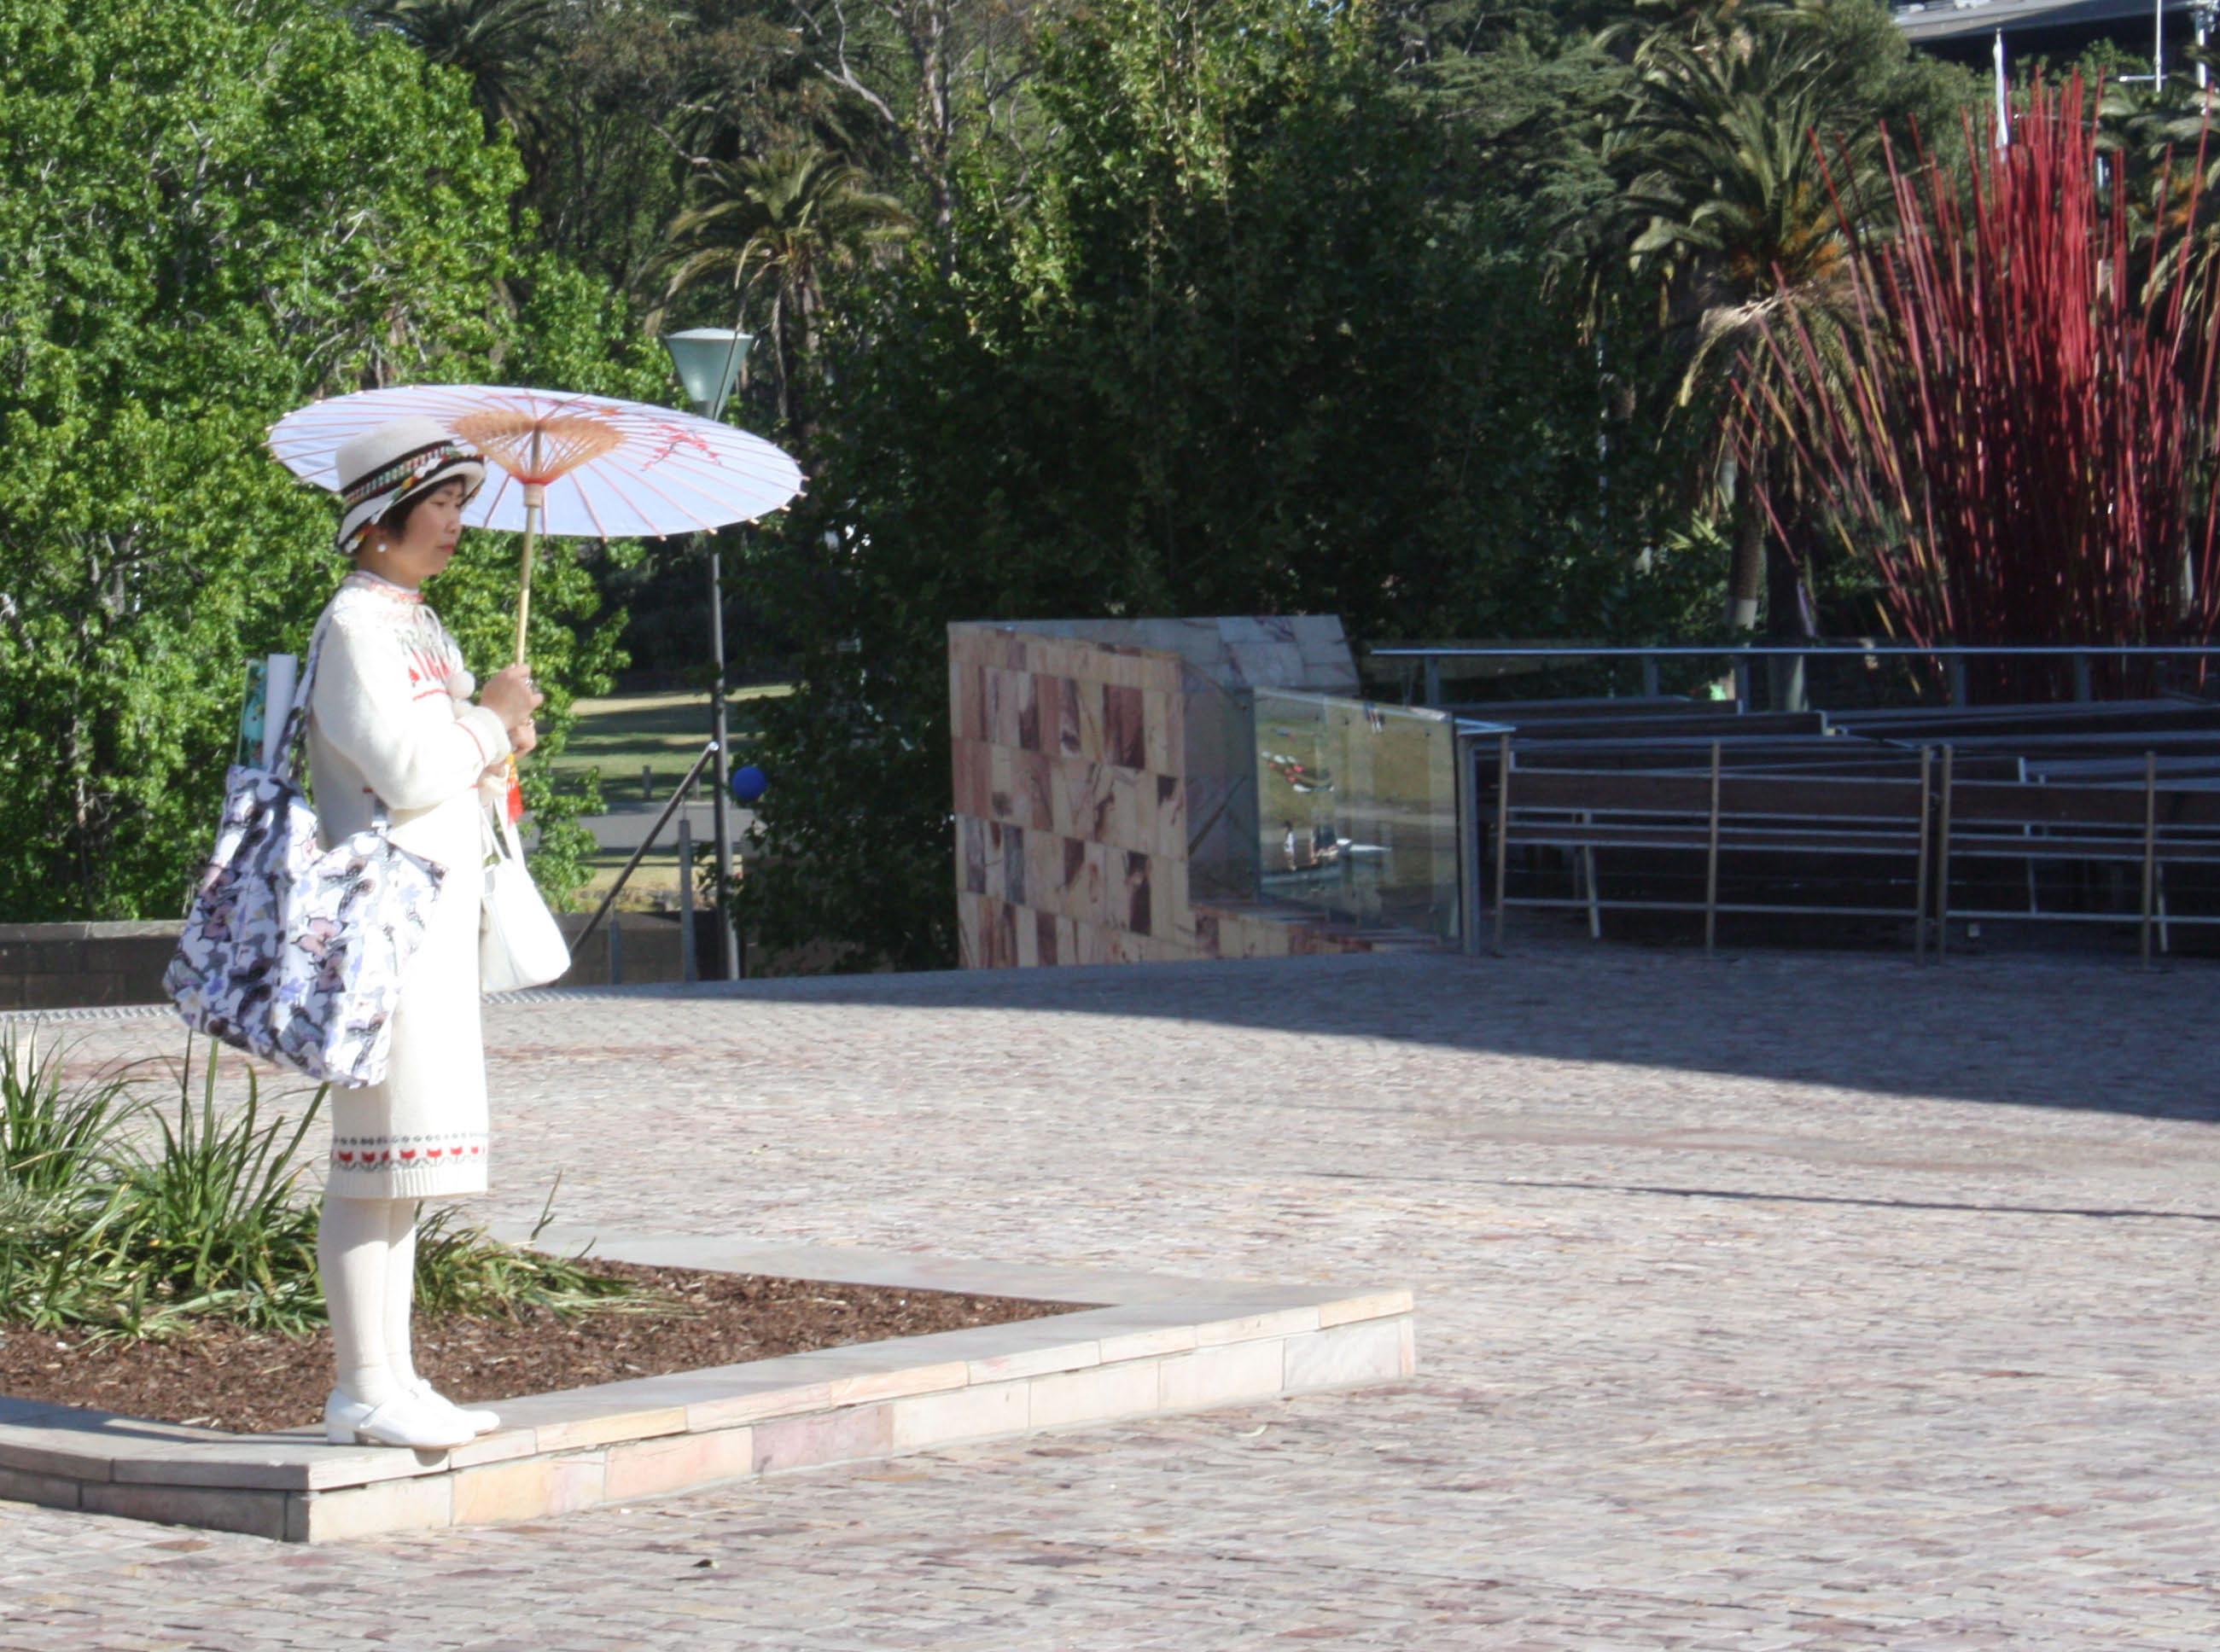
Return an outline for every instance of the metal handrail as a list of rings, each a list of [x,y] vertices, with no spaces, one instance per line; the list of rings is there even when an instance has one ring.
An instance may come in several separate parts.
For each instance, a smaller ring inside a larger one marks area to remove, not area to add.
[[[1408,704],[1422,672],[1427,705],[1441,704],[1441,662],[1459,659],[1639,659],[1643,664],[1643,693],[1657,693],[1657,661],[1668,658],[1709,658],[1734,662],[1737,704],[1749,701],[1748,661],[1757,658],[1922,658],[1942,661],[1949,676],[1952,703],[1965,704],[1965,660],[1976,658],[2067,658],[2073,661],[2077,702],[2092,699],[2091,663],[2097,658],[2220,658],[2220,643],[2137,645],[1978,645],[1814,640],[1804,643],[1662,644],[1658,645],[1503,644],[1381,646],[1366,650],[1368,660],[1410,662],[1418,669],[1403,673],[1405,700]]]
[[[2183,645],[1982,645],[1831,642],[1818,641],[1800,644],[1638,645],[1475,645],[1376,647],[1367,650],[1368,658],[1382,658],[1656,657],[1718,657],[1739,654],[1759,656],[1867,655],[1940,656],[1957,655],[2098,656],[2188,655],[2220,656],[2220,643]]]
[[[636,849],[571,948],[574,956],[581,951],[609,912],[629,878],[656,844],[660,835],[720,748],[718,741],[709,741],[677,786],[639,847]]]

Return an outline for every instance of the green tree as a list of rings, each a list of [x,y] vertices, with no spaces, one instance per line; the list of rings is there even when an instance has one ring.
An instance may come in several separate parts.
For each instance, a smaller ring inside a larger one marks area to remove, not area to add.
[[[290,481],[259,445],[267,424],[310,396],[407,378],[480,376],[499,347],[526,355],[543,346],[492,297],[507,259],[508,202],[520,173],[506,145],[488,145],[460,75],[425,73],[390,33],[364,40],[313,0],[189,0],[156,9],[120,0],[23,0],[0,16],[0,242],[12,250],[0,277],[0,673],[8,713],[0,729],[0,912],[14,919],[159,917],[178,913],[214,825],[247,659],[302,645],[308,623],[339,577],[328,500]],[[590,593],[570,589],[539,621],[551,657],[576,636],[576,690],[608,665],[591,644]],[[586,324],[556,283],[543,283],[539,323],[551,340]],[[473,624],[465,577],[440,606]]]
[[[521,144],[530,174],[521,203],[535,216],[539,244],[645,304],[653,298],[642,284],[699,158],[726,159],[795,140],[826,121],[840,98],[815,78],[798,52],[793,32],[776,17],[739,0],[708,0],[683,6],[615,0],[564,0],[547,49],[534,59],[527,88],[533,122]]]
[[[549,46],[549,30],[557,11],[556,0],[370,0],[359,13],[366,23],[394,30],[416,47],[429,63],[458,69],[468,76],[490,138],[503,127],[521,136],[535,127],[535,69]]]
[[[1708,0],[1676,15],[1649,7],[1654,22],[1619,25],[1606,38],[1631,42],[1630,74],[1608,118],[1600,153],[1617,184],[1616,230],[1596,243],[1599,263],[1620,264],[1637,290],[1654,295],[1659,325],[1681,360],[1670,399],[1678,411],[1724,433],[1730,423],[1721,390],[1730,376],[1769,357],[1749,350],[1768,326],[1791,321],[1824,347],[1838,339],[1848,294],[1846,221],[1886,210],[1889,196],[1879,183],[1885,128],[1948,107],[1955,83],[1911,65],[1893,26],[1871,0],[1805,0],[1792,4]],[[1705,469],[1743,477],[1726,489],[1735,522],[1728,624],[1739,630],[1756,625],[1761,594],[1771,592],[1774,631],[1805,631],[1793,547],[1768,536],[1763,496],[1787,498],[1787,489],[1768,483],[1769,452],[1752,426],[1735,426]],[[1620,290],[1613,270],[1604,290]]]
[[[1631,78],[1602,149],[1620,188],[1618,207],[1626,230],[1609,255],[1623,259],[1637,286],[1655,291],[1660,327],[1680,341],[1684,364],[1673,402],[1723,427],[1718,388],[1748,343],[1787,309],[1799,312],[1817,337],[1831,337],[1830,309],[1847,295],[1842,279],[1847,246],[1836,192],[1868,190],[1880,145],[1871,112],[1857,105],[1812,16],[1785,6],[1738,7],[1729,0],[1642,32],[1633,47]],[[1735,521],[1728,625],[1749,630],[1769,583],[1777,602],[1789,589],[1786,554],[1777,554],[1768,583],[1763,480],[1768,455],[1747,442],[1739,461],[1749,475],[1726,489]],[[1831,156],[1825,139],[1847,116],[1848,131]]]
[[[831,942],[845,967],[944,963],[952,956],[945,628],[949,620],[1059,615],[1336,611],[1359,637],[1634,627],[1680,566],[1648,521],[1656,459],[1631,447],[1600,463],[1609,400],[1571,305],[1543,295],[1534,263],[1499,252],[1495,203],[1438,202],[1439,128],[1398,95],[1375,56],[1370,15],[1281,0],[1113,0],[1049,32],[1031,94],[1054,141],[1025,157],[1022,190],[983,149],[965,177],[948,273],[926,258],[846,290],[829,336],[823,464],[785,533],[764,545],[746,577],[801,654],[797,695],[762,708],[770,791],[740,901],[771,947]]]
[[[870,249],[894,246],[907,228],[909,217],[895,197],[872,190],[863,171],[823,149],[783,148],[764,156],[705,164],[694,182],[689,206],[673,222],[664,258],[667,301],[721,280],[733,294],[728,313],[741,316],[764,295],[763,332],[770,340],[780,421],[808,446],[810,430],[796,377],[815,363],[820,346],[826,275],[851,266]]]

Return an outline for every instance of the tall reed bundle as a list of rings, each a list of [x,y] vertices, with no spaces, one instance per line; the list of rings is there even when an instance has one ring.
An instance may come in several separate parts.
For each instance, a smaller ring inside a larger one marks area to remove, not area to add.
[[[1867,234],[1850,206],[1836,202],[1855,241],[1847,348],[1825,348],[1793,313],[1758,344],[1741,393],[1751,437],[1777,442],[1797,458],[1806,489],[1825,495],[1827,525],[1877,570],[1888,616],[1907,638],[1923,643],[2132,643],[2209,639],[2220,616],[2220,536],[2216,536],[2215,294],[2190,279],[2190,240],[2165,226],[2195,222],[2204,154],[2185,181],[2163,160],[2152,192],[2167,209],[2147,241],[2131,233],[2130,188],[2105,171],[2079,76],[2060,88],[2030,90],[2002,147],[1967,123],[1968,165],[1961,174],[1922,151],[1905,166],[1892,147],[1885,156],[1896,233]]]

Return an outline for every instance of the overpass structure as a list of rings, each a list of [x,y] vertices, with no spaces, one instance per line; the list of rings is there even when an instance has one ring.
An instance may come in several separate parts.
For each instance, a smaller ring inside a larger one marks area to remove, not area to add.
[[[2215,0],[1916,0],[1893,8],[1896,24],[1910,43],[1942,56],[1973,61],[1984,55],[1995,58],[2001,75],[2004,53],[2071,55],[2098,39],[2111,38],[2130,46],[2148,37],[2161,74],[2167,58],[2192,41],[2203,44],[2215,20]]]

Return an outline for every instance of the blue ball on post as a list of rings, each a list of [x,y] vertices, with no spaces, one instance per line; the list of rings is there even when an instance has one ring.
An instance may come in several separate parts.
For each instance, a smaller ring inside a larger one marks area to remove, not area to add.
[[[749,764],[734,770],[730,778],[730,788],[734,799],[742,805],[751,804],[761,798],[767,789],[768,779],[764,770],[757,765]]]

